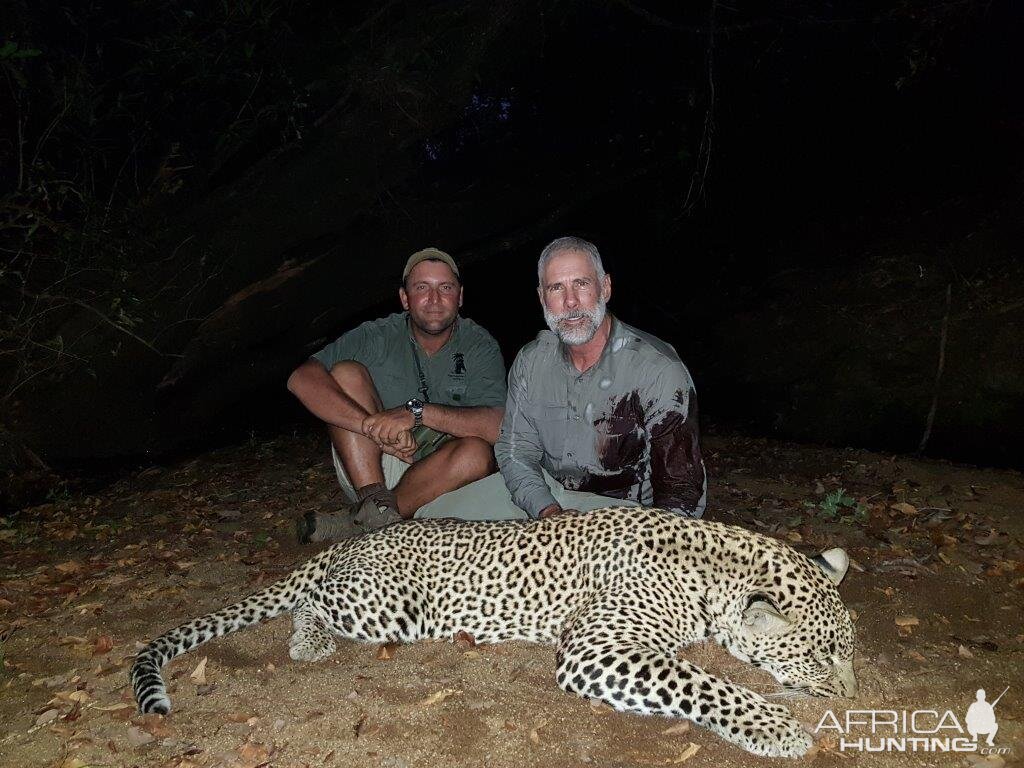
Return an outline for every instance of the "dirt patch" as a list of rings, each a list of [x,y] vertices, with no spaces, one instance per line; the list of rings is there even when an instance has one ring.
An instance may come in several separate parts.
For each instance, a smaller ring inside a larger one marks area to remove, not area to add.
[[[762,762],[681,721],[621,715],[561,692],[554,683],[552,649],[523,643],[489,646],[430,641],[396,648],[389,659],[379,659],[376,648],[345,642],[330,660],[312,665],[292,663],[286,653],[290,622],[283,618],[209,644],[167,666],[165,674],[176,709],[169,717],[137,717],[125,679],[137,643],[277,579],[311,552],[292,542],[292,517],[338,503],[333,477],[318,437],[294,437],[247,444],[170,467],[154,467],[121,480],[101,494],[65,498],[5,520],[0,528],[0,627],[4,666],[0,673],[0,764],[15,766],[323,766],[411,766],[442,764],[502,766],[753,765]],[[722,437],[706,440],[712,486],[708,518],[743,525],[789,541],[804,552],[844,545],[857,563],[840,591],[857,616],[859,697],[855,703],[817,699],[786,702],[812,729],[830,709],[842,718],[847,709],[952,710],[960,721],[980,686],[993,698],[1010,686],[996,710],[1000,728],[995,745],[1010,750],[998,757],[928,753],[860,755],[840,748],[834,731],[819,731],[814,762],[826,767],[860,760],[883,766],[926,765],[999,767],[1024,757],[1024,547],[1024,478],[1019,474],[874,454]],[[778,691],[772,679],[707,643],[684,651],[696,663],[766,694]]]

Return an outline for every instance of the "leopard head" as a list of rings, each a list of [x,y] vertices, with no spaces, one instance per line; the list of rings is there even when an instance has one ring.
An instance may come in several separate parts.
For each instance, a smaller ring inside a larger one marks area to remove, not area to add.
[[[769,672],[783,685],[785,692],[796,695],[855,697],[856,683],[853,666],[854,628],[850,613],[841,600],[837,588],[849,567],[849,556],[841,549],[831,549],[812,559],[790,550],[766,553],[767,560],[761,575],[747,584],[729,607],[724,644],[732,654]]]

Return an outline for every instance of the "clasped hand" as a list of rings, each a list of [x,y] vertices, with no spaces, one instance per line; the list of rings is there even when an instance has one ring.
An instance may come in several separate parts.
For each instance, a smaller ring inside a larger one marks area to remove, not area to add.
[[[408,463],[412,463],[412,457],[418,447],[411,433],[414,424],[413,413],[400,406],[367,416],[362,423],[362,434],[375,442],[382,451]]]
[[[546,507],[539,513],[539,517],[542,519],[564,514],[580,514],[579,510],[568,508],[562,508],[559,504],[555,503]]]

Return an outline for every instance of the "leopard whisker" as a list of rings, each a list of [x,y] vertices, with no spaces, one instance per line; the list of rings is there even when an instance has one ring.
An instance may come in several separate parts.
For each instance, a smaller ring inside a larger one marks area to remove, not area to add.
[[[807,698],[812,697],[810,693],[804,689],[796,688],[787,688],[776,692],[765,694],[765,698],[775,698],[790,699]]]

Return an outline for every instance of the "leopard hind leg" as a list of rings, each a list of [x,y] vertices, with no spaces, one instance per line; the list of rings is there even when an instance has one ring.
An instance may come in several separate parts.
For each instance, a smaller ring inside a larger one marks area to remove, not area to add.
[[[309,596],[308,602],[316,616],[322,619],[322,628],[333,635],[360,642],[376,643],[409,642],[426,637],[438,636],[432,610],[420,590],[395,574],[393,570],[377,564],[364,564],[357,568],[348,568],[322,583],[321,587]]]
[[[337,647],[333,634],[310,601],[306,600],[293,609],[293,632],[289,640],[289,656],[296,661],[314,662],[323,660],[333,654]]]

